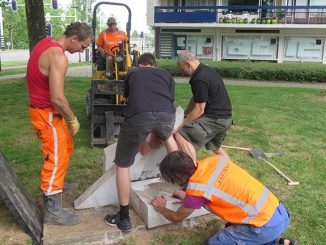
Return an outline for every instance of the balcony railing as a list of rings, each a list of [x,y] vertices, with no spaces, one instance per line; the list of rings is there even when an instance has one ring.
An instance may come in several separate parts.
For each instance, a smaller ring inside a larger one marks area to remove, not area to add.
[[[155,23],[229,23],[246,24],[248,23],[255,24],[326,24],[326,6],[247,6],[156,6],[155,8],[154,19]]]

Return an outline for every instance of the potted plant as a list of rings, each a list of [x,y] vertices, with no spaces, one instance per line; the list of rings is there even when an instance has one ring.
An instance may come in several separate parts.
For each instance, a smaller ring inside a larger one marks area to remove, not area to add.
[[[271,19],[270,18],[266,18],[266,24],[271,24]]]
[[[241,23],[243,23],[243,19],[242,18],[238,18],[237,23],[243,24]]]
[[[277,20],[275,16],[273,16],[271,20],[271,24],[276,24],[277,22]]]
[[[259,18],[257,18],[256,21],[257,24],[261,24],[261,19]]]
[[[218,22],[221,23],[225,22],[224,21],[224,18],[222,17],[220,17]]]
[[[255,24],[256,22],[256,18],[252,18],[251,20],[251,24]]]
[[[235,24],[237,22],[237,18],[232,18],[232,24]]]
[[[283,9],[277,9],[276,12],[276,16],[277,18],[279,23],[283,23],[284,21],[285,14],[285,10]]]
[[[244,18],[243,20],[244,24],[247,24],[248,22],[248,18]]]

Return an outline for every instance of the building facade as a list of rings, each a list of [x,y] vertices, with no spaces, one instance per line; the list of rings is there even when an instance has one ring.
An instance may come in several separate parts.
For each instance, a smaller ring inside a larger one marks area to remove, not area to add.
[[[155,53],[158,58],[174,58],[182,50],[187,49],[193,51],[199,58],[217,61],[234,59],[275,61],[279,63],[286,61],[317,62],[326,64],[325,44],[326,40],[326,9],[325,0],[147,0],[147,24],[155,29]]]

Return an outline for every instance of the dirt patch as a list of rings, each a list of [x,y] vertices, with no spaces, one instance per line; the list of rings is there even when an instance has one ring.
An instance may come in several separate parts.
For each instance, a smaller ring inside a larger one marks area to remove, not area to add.
[[[23,232],[21,228],[16,224],[0,224],[0,244],[3,245],[25,245],[32,242],[29,236]]]

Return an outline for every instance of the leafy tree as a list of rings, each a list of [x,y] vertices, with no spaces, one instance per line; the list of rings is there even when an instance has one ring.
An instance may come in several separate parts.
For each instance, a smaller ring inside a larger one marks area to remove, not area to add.
[[[0,6],[3,7],[3,11],[4,25],[3,24],[5,42],[12,42],[14,48],[28,48],[31,50],[39,40],[46,36],[45,27],[46,22],[44,17],[45,13],[49,13],[51,17],[49,22],[52,24],[52,36],[60,36],[64,31],[67,25],[76,20],[81,21],[85,21],[89,23],[92,17],[92,14],[90,10],[91,3],[95,2],[95,0],[72,0],[72,4],[70,8],[64,9],[59,5],[58,10],[53,10],[51,6],[51,0],[17,0],[18,10],[14,13],[11,8],[11,0],[0,0]],[[66,17],[63,19],[59,17],[64,13]],[[21,6],[25,5],[25,7]]]
[[[25,13],[24,8],[20,7],[21,6],[18,7],[16,12],[12,12],[11,5],[10,1],[3,1],[2,0],[1,5],[3,8],[3,27],[5,43],[6,42],[10,41],[14,48],[27,48],[28,46],[28,37],[27,32],[26,17]],[[23,0],[18,0],[16,4],[23,4]]]
[[[72,8],[75,8],[77,13],[77,19],[80,21],[84,21],[90,23],[92,18],[91,4],[95,2],[97,0],[72,0]]]
[[[132,33],[131,37],[138,38],[139,34],[138,34],[137,30],[134,30]]]

